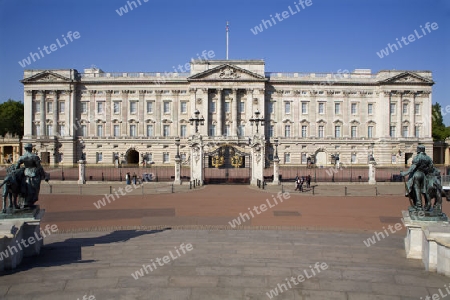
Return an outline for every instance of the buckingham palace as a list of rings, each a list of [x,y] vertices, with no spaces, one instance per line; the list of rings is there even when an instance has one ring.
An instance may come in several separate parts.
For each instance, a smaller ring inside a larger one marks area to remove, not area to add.
[[[332,166],[341,163],[367,166],[370,157],[374,158],[379,166],[407,165],[412,159],[418,144],[424,144],[428,154],[432,156],[431,117],[433,79],[430,71],[385,70],[374,73],[369,69],[343,70],[327,73],[288,73],[266,72],[264,60],[199,60],[191,60],[189,73],[138,72],[134,73],[107,73],[98,68],[84,69],[83,74],[74,69],[42,70],[25,70],[23,79],[25,116],[23,143],[31,143],[43,162],[52,166],[75,166],[81,158],[91,165],[173,165],[176,157],[186,166],[193,158],[192,137],[201,137],[205,161],[201,164],[207,169],[235,163],[235,167],[248,167],[254,136],[260,137],[264,167],[268,169],[275,156],[281,166],[314,165],[318,167]]]

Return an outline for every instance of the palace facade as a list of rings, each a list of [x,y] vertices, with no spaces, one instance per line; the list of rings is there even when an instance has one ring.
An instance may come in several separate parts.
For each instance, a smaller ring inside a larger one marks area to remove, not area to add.
[[[196,129],[190,119],[197,117],[205,120],[198,125],[205,153],[211,153],[224,146],[232,146],[231,152],[250,155],[253,136],[261,136],[264,146],[265,167],[269,166],[277,151],[281,166],[314,164],[325,167],[339,163],[367,166],[371,154],[379,166],[403,165],[410,163],[418,144],[424,144],[429,155],[433,155],[433,143],[431,135],[432,75],[430,71],[409,71],[391,70],[374,73],[367,69],[338,70],[334,73],[286,73],[266,72],[264,60],[191,60],[190,73],[108,73],[96,68],[86,69],[81,73],[74,69],[50,70],[25,70],[22,82],[24,87],[25,123],[23,143],[32,143],[43,162],[52,165],[74,166],[82,157],[89,164],[108,165],[149,163],[159,165],[173,165],[178,150],[182,163],[187,165],[193,154],[189,142]],[[205,167],[214,162],[205,160]],[[176,145],[176,138],[180,137],[180,145]],[[256,117],[263,121],[254,122]]]

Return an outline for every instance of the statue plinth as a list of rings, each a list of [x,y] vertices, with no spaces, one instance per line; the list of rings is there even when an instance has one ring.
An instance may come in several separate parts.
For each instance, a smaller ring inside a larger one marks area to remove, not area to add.
[[[433,209],[429,211],[427,211],[410,206],[408,210],[411,220],[418,221],[443,221],[447,223],[448,219],[447,215],[440,210],[438,209]]]

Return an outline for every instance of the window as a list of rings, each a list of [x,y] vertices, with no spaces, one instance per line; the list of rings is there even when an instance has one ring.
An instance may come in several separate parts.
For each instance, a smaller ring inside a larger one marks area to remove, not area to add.
[[[306,125],[302,125],[301,137],[306,138],[307,136],[307,127]]]
[[[230,102],[224,102],[224,109],[225,113],[229,113],[230,111]]]
[[[97,162],[102,162],[103,158],[102,152],[97,152],[96,154],[96,158]]]
[[[216,134],[216,125],[211,125],[209,129],[209,136],[215,136]]]
[[[324,127],[325,126],[321,125],[318,127],[318,136],[319,138],[323,138],[324,136]]]
[[[148,153],[147,156],[147,162],[152,162],[153,161],[152,157],[152,153]]]
[[[245,111],[245,102],[241,101],[239,103],[239,113],[244,113]]]
[[[81,136],[87,136],[87,126],[85,125],[81,125]]]
[[[81,105],[81,112],[83,113],[87,113],[87,102],[82,102]]]
[[[396,163],[396,155],[394,154],[392,154],[391,159],[391,163],[394,164]]]
[[[187,113],[187,102],[183,101],[182,100],[180,107],[181,114],[182,113]]]
[[[285,114],[290,114],[291,108],[291,103],[289,102],[285,102]]]
[[[40,103],[35,103],[35,111],[36,113],[40,113],[40,106],[41,108]]]
[[[65,111],[65,102],[59,102],[59,113],[64,113]]]
[[[130,135],[131,137],[135,137],[137,134],[136,130],[136,126],[137,125],[133,124],[131,125],[130,126]]]
[[[404,138],[408,137],[408,126],[403,126],[402,129],[402,137],[406,137]]]
[[[115,114],[119,114],[120,112],[120,103],[118,102],[113,102],[113,113]]]
[[[306,153],[302,153],[301,156],[301,162],[302,164],[306,164],[307,162],[307,154]]]
[[[335,138],[340,138],[341,136],[341,126],[335,126]]]
[[[103,135],[103,125],[97,125],[97,136],[102,137]]]
[[[356,153],[352,153],[351,156],[351,163],[356,163]]]
[[[187,156],[186,153],[182,153],[181,152],[180,157],[182,161],[186,161]]]
[[[168,137],[170,134],[170,126],[168,125],[164,125],[163,128],[163,135],[164,137]]]
[[[368,126],[368,138],[373,138],[373,126]]]
[[[394,126],[390,126],[390,137],[395,137],[395,135],[396,127]]]
[[[152,101],[148,101],[146,104],[146,109],[147,113],[153,113],[153,103]]]
[[[170,112],[170,102],[166,101],[164,102],[163,103],[163,110],[164,114],[169,114]]]
[[[103,114],[104,107],[104,103],[102,102],[97,102],[97,113],[101,114],[102,112]]]
[[[395,112],[396,110],[396,105],[395,103],[391,103],[390,106],[390,114],[393,115],[397,112]]]
[[[403,109],[403,114],[407,114],[408,112],[408,104],[407,103],[403,103],[403,107],[402,111]]]
[[[307,114],[308,112],[308,104],[306,102],[302,102],[301,106],[302,112],[302,114]]]
[[[147,125],[147,137],[153,137],[154,135],[153,125]]]
[[[357,136],[357,126],[351,126],[351,136],[352,138],[356,138]]]
[[[36,131],[35,131],[37,136],[41,135],[40,125],[36,125],[35,129],[36,127]]]
[[[119,125],[114,125],[113,130],[113,136],[116,137],[120,136],[120,129]]]
[[[230,125],[226,125],[225,128],[225,136],[230,136],[231,134],[231,127]]]
[[[356,103],[352,103],[351,106],[351,114],[353,115],[357,114],[357,105]]]
[[[269,133],[268,131],[269,137],[273,137],[274,135],[274,125],[270,125],[269,128]]]
[[[59,125],[58,131],[60,136],[65,136],[65,126],[63,125]]]
[[[415,104],[414,109],[414,113],[415,115],[419,115],[420,113],[420,104]]]
[[[163,155],[163,163],[168,163],[169,161],[169,154],[168,152],[164,152]]]
[[[285,137],[290,137],[290,125],[285,125]]]
[[[245,126],[243,125],[239,125],[238,128],[238,136],[242,137],[243,136],[245,135]]]
[[[324,114],[325,108],[325,103],[321,102],[322,103],[319,103],[318,109],[318,113],[320,114]]]
[[[215,113],[216,111],[216,102],[214,101],[213,100],[210,104],[210,105],[209,109],[210,113]]]
[[[415,137],[418,138],[420,137],[420,131],[419,126],[415,126]]]
[[[53,125],[49,125],[51,124],[47,125],[47,135],[49,136],[53,135]]]
[[[132,101],[131,103],[130,101],[130,113],[132,114],[136,114],[137,110],[137,103],[136,101]]]
[[[181,125],[180,128],[180,136],[184,138],[185,137],[187,136],[187,126],[185,125]]]
[[[290,153],[285,153],[284,156],[284,162],[286,163],[290,163]]]
[[[269,114],[273,114],[274,112],[274,102],[269,102],[268,110]]]
[[[340,114],[341,112],[340,107],[340,103],[335,103],[335,114]]]
[[[47,105],[47,113],[52,113],[53,111],[53,104],[52,102],[48,102]]]
[[[370,103],[368,105],[368,114],[371,115],[373,114],[373,105],[374,104]]]

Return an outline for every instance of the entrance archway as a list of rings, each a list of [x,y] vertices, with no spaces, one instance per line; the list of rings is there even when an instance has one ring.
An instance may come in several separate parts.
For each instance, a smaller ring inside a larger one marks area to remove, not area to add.
[[[204,181],[206,184],[211,183],[235,183],[233,184],[241,183],[248,184],[250,181],[250,176],[251,172],[250,167],[250,155],[241,150],[236,147],[226,144],[225,144],[210,152],[204,154]]]
[[[139,152],[133,149],[129,149],[126,154],[126,163],[129,164],[134,164],[138,165],[139,163]]]

